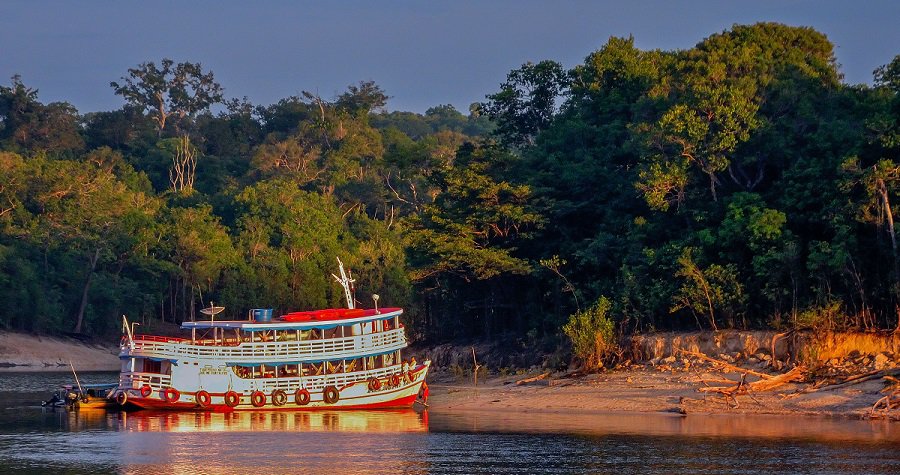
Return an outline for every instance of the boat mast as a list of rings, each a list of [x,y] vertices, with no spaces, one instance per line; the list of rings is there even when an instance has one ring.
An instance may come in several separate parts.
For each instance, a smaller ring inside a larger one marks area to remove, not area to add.
[[[338,283],[342,285],[345,293],[345,297],[347,301],[347,308],[351,309],[355,309],[355,303],[351,289],[351,284],[356,281],[352,277],[352,273],[349,278],[346,272],[345,272],[343,264],[339,257],[337,259],[339,266],[340,277],[332,273],[332,275]]]

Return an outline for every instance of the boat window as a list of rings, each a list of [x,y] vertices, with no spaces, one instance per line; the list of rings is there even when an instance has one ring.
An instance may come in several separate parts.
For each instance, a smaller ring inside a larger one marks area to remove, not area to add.
[[[162,373],[162,362],[158,361],[154,361],[149,359],[143,359],[143,363],[142,372],[149,373]]]

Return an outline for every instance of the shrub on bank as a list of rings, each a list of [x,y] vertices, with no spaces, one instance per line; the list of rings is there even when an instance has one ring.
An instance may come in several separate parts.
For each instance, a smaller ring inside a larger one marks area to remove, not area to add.
[[[569,317],[569,321],[563,326],[563,332],[571,339],[575,356],[582,361],[586,369],[597,369],[603,367],[604,361],[614,353],[615,347],[614,323],[609,316],[611,305],[610,301],[605,296],[601,296],[592,306],[582,311],[577,312]]]

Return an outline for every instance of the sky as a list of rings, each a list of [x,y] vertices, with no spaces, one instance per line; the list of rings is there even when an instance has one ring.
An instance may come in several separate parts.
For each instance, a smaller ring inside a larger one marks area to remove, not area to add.
[[[531,0],[413,1],[368,0],[324,1],[100,1],[0,0],[0,84],[9,84],[9,78],[18,73],[26,86],[38,89],[41,102],[68,101],[82,113],[117,109],[124,104],[108,85],[142,62],[167,58],[200,63],[213,73],[228,97],[247,98],[254,104],[267,105],[308,90],[329,100],[360,81],[375,81],[390,97],[387,109],[422,112],[435,105],[450,104],[465,113],[471,104],[498,90],[507,73],[528,61],[557,60],[570,69],[613,36],[633,36],[639,49],[690,49],[704,38],[739,24],[772,21],[798,26],[810,26],[826,34],[836,47],[836,55],[847,83],[872,83],[872,71],[900,53],[900,0],[838,1],[834,0],[674,1],[535,1]]]

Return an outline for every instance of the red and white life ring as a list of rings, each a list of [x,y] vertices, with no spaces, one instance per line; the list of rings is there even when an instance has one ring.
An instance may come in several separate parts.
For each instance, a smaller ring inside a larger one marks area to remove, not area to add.
[[[339,391],[333,386],[326,386],[323,390],[323,401],[328,404],[332,404],[336,403],[339,399]]]
[[[261,407],[265,405],[266,399],[265,394],[258,390],[251,393],[251,402],[254,407]]]
[[[163,392],[163,397],[166,402],[170,403],[174,403],[178,401],[180,397],[179,391],[171,387],[167,387]]]
[[[238,404],[240,400],[240,396],[234,391],[227,391],[224,396],[224,401],[227,407],[234,407]]]
[[[276,406],[283,406],[287,401],[287,396],[284,390],[277,389],[272,392],[271,397],[272,403]]]
[[[205,408],[209,406],[211,402],[211,397],[209,393],[204,390],[199,390],[195,395],[195,400],[198,406],[202,408]]]
[[[297,405],[304,406],[310,403],[311,397],[309,391],[304,388],[299,388],[295,393],[295,401]]]
[[[145,398],[150,396],[152,392],[152,388],[148,384],[144,384],[141,388],[140,391],[140,395]]]

